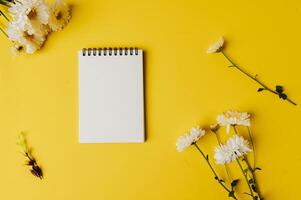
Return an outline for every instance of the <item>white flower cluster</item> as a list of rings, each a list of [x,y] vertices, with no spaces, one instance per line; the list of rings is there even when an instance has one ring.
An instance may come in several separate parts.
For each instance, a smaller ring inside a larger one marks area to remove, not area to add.
[[[249,142],[242,137],[242,136],[235,135],[231,137],[230,137],[227,142],[216,147],[214,157],[217,164],[222,164],[229,163],[233,161],[234,161],[240,157],[245,155],[251,151],[250,147],[249,146]]]
[[[188,147],[192,144],[196,142],[202,137],[205,135],[205,130],[200,128],[199,126],[192,128],[189,133],[184,134],[184,135],[179,137],[176,144],[177,150],[180,152],[182,152]]]
[[[225,144],[218,145],[215,149],[215,153],[214,157],[217,164],[223,164],[231,162],[245,155],[251,151],[249,146],[249,142],[239,135],[235,134],[235,135],[229,138]],[[210,130],[216,134],[220,126],[227,126],[227,134],[231,126],[241,125],[244,126],[250,126],[250,114],[243,112],[232,111],[229,111],[217,116],[217,124],[211,125]],[[191,129],[190,133],[187,133],[180,137],[179,138],[176,145],[178,151],[181,152],[183,151],[192,144],[198,142],[199,138],[205,135],[205,130],[197,127]]]
[[[12,17],[12,21],[8,25],[7,32],[9,39],[13,41],[15,50],[21,50],[23,47],[27,53],[32,54],[42,47],[48,35],[52,31],[59,31],[63,29],[68,23],[71,17],[71,10],[69,5],[65,3],[61,0],[56,0],[54,4],[50,6],[43,0],[20,0],[10,4],[9,11]]]

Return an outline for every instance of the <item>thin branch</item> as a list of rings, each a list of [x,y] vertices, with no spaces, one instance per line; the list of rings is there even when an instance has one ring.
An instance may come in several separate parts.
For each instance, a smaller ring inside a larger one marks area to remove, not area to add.
[[[253,198],[254,200],[255,198],[255,197],[253,193],[252,189],[249,183],[246,173],[245,173],[241,164],[239,160],[240,159],[236,159],[240,169],[241,169],[242,172],[244,177],[245,177],[246,182],[248,186],[250,193]]]
[[[248,134],[251,142],[253,153],[253,166],[254,170],[256,166],[256,157],[255,146],[253,140],[252,134],[250,129],[251,128],[247,127],[248,131]]]
[[[1,15],[9,22],[10,21],[6,15],[0,10],[0,15]]]
[[[219,177],[209,161],[208,157],[206,156],[196,143],[193,144],[201,154],[202,156],[206,161],[211,170],[214,175],[214,177],[223,188],[229,193],[232,191],[226,186],[225,186],[223,182]],[[236,196],[233,193],[233,196],[231,196],[233,199],[237,200]]]
[[[230,182],[232,182],[232,177],[230,176],[229,167],[226,163],[224,164],[227,175]],[[221,144],[221,140],[219,136],[217,131],[212,131],[214,135],[215,135],[219,146],[221,146],[222,142]]]
[[[0,30],[8,39],[9,37],[5,31],[0,27]]]
[[[244,156],[244,160],[247,165],[248,168],[252,175],[252,176],[256,190],[256,191],[258,195],[260,200],[263,199],[259,186],[257,180],[255,172],[255,168],[253,169],[250,164],[248,160],[247,156]]]
[[[264,90],[266,90],[278,96],[279,95],[278,92],[272,89],[265,84],[257,78],[257,75],[253,76],[249,73],[244,70],[234,62],[230,59],[230,58],[225,52],[225,51],[221,50],[223,51],[220,51],[227,60],[232,64],[231,67],[234,67],[247,76],[256,82],[264,88]],[[283,100],[287,100],[290,103],[294,105],[298,105],[294,101],[287,97],[287,98]]]

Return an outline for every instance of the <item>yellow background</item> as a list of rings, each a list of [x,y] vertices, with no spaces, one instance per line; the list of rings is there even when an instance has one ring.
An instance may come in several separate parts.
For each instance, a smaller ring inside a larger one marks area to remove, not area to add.
[[[181,154],[176,151],[175,142],[181,134],[197,124],[207,126],[215,121],[216,115],[229,109],[247,111],[253,114],[252,127],[257,149],[257,163],[264,170],[258,173],[260,186],[266,199],[279,200],[299,199],[300,190],[299,186],[301,161],[300,140],[300,105],[296,107],[289,104],[268,93],[256,93],[258,85],[245,77],[233,68],[226,68],[230,64],[220,55],[209,55],[205,53],[207,47],[221,35],[224,35],[228,43],[226,50],[231,57],[250,72],[259,74],[259,78],[272,87],[278,84],[284,85],[290,97],[301,104],[300,86],[301,5],[299,0],[275,1],[241,1],[208,1],[124,0],[107,1],[91,0],[68,0],[73,6],[73,17],[69,25],[61,32],[51,34],[42,50],[31,56],[13,57],[9,51],[10,43],[1,34],[0,63],[0,114],[1,127],[0,150],[1,154],[0,177],[0,199],[47,200],[78,200],[82,199],[129,200],[135,199],[152,200],[165,200],[226,199],[226,194],[214,180],[211,173],[203,160],[195,149],[191,148]],[[77,50],[84,47],[104,47],[106,46],[136,46],[145,49],[147,142],[143,144],[106,144],[78,145],[77,115]],[[21,131],[25,131],[34,155],[44,169],[45,179],[41,181],[30,174],[16,143],[16,136]],[[198,143],[211,157],[216,142],[213,135],[209,134]],[[246,191],[242,178],[240,192]],[[223,167],[216,167],[224,178]],[[238,167],[234,164],[232,168],[238,174]],[[241,199],[250,199],[240,194]]]

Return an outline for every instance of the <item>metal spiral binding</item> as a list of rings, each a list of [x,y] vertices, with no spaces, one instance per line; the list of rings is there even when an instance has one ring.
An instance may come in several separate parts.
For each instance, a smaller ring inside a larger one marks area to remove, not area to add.
[[[126,55],[124,56],[131,55],[138,55],[138,48],[134,48],[130,47],[132,48],[84,48],[82,51],[82,55],[85,56],[115,56],[119,55],[121,56]]]

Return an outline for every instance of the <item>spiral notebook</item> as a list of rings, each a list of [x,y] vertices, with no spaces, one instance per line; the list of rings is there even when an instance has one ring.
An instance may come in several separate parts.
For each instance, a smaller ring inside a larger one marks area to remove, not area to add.
[[[91,48],[85,49],[79,51],[79,125],[79,143],[135,143],[144,142],[145,135],[144,132],[144,102],[143,69],[143,50],[134,48]]]

